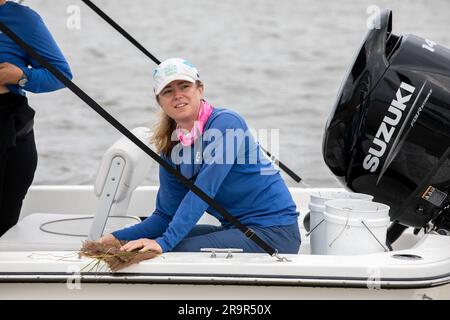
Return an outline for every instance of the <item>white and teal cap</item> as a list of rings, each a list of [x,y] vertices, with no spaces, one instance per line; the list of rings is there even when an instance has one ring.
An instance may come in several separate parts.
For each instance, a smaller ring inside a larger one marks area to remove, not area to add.
[[[154,84],[154,89],[155,95],[158,95],[166,85],[175,80],[185,80],[194,83],[200,79],[197,69],[189,62],[187,60],[179,58],[171,58],[164,61],[158,65],[155,69],[153,74]]]

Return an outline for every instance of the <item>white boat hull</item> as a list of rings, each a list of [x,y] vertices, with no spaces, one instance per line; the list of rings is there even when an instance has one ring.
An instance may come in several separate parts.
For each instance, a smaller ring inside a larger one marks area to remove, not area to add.
[[[85,238],[49,235],[39,229],[45,219],[58,218],[91,213],[95,207],[96,199],[90,186],[42,186],[32,188],[27,197],[19,224],[0,239],[0,299],[155,299],[266,299],[450,299],[450,237],[433,234],[418,234],[406,233],[395,244],[394,251],[352,256],[320,255],[311,255],[309,251],[309,238],[304,236],[305,230],[301,227],[302,245],[298,255],[283,255],[289,262],[281,262],[266,254],[234,253],[231,259],[220,253],[213,259],[209,253],[166,253],[161,256],[129,267],[118,273],[110,273],[104,265],[93,266],[92,259],[78,257],[77,252]],[[141,216],[152,211],[157,187],[141,187],[135,191],[128,214]],[[308,203],[310,189],[290,189],[301,213],[300,220],[304,217]],[[218,223],[205,215],[200,222]],[[415,256],[421,259],[408,259]]]

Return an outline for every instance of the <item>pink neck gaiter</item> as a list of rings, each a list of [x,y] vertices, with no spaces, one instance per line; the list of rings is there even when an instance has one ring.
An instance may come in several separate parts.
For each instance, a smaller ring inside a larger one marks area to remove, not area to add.
[[[194,125],[190,132],[177,126],[177,135],[180,142],[183,146],[188,146],[192,145],[197,138],[203,133],[204,127],[212,112],[213,108],[209,103],[202,99],[201,102],[198,118],[194,123]]]

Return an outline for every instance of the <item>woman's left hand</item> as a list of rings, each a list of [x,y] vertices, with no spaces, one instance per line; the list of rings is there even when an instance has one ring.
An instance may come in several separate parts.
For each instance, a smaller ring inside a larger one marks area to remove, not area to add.
[[[23,70],[13,64],[5,62],[6,63],[0,63],[0,85],[17,84],[21,78],[23,74]]]
[[[145,238],[135,240],[131,241],[128,242],[120,248],[120,250],[125,251],[132,251],[140,248],[139,252],[144,252],[152,250],[161,254],[162,253],[162,249],[158,243],[154,240]]]

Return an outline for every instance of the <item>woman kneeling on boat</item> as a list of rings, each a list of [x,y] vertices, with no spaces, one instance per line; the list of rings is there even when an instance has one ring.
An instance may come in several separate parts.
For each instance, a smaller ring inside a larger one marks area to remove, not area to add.
[[[156,99],[162,110],[161,118],[153,133],[152,142],[164,159],[243,224],[251,229],[261,238],[281,253],[297,253],[300,245],[300,239],[296,206],[279,172],[268,158],[263,155],[261,149],[249,132],[247,125],[243,118],[235,112],[227,109],[214,107],[204,100],[204,87],[194,66],[182,59],[173,58],[165,61],[156,67],[153,76]],[[139,224],[103,236],[99,241],[104,242],[114,239],[131,240],[121,248],[130,251],[138,249],[142,251],[153,250],[161,253],[170,251],[185,252],[198,252],[202,248],[242,248],[244,252],[264,252],[261,248],[180,182],[164,168],[160,166],[159,178],[160,186],[157,196],[156,209],[152,215]],[[195,225],[205,211],[214,216],[221,222],[221,226],[205,225]]]

